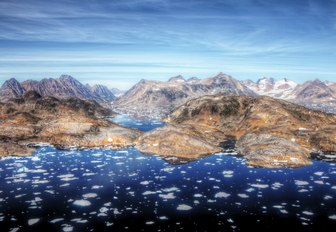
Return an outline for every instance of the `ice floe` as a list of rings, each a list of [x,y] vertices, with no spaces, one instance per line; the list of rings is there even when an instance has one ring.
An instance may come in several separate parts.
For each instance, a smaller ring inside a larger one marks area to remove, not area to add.
[[[214,197],[217,198],[226,198],[230,196],[232,194],[229,194],[225,192],[219,192],[217,193],[216,193]]]
[[[91,204],[91,202],[87,200],[75,200],[73,203],[74,205],[84,207],[92,205]]]
[[[28,222],[29,227],[30,226],[35,224],[39,222],[41,220],[39,218],[35,218],[33,219],[29,219]]]
[[[179,206],[178,204],[177,210],[183,211],[187,211],[192,209],[192,207],[188,205],[184,204],[180,204]]]

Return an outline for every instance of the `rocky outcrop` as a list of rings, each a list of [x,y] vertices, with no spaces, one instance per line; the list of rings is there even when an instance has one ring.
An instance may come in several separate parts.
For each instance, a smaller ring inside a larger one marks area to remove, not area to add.
[[[178,106],[182,105],[187,101],[205,95],[211,95],[220,93],[224,94],[247,95],[256,95],[254,92],[241,83],[230,76],[222,73],[220,73],[213,77],[202,79],[192,78],[187,81],[181,76],[172,77],[167,82],[142,80],[128,91],[121,97],[113,103],[113,106],[119,110],[139,116],[153,115],[158,116],[166,115]]]
[[[246,134],[239,139],[236,145],[238,153],[244,156],[247,160],[247,164],[252,166],[273,168],[274,167],[295,167],[300,166],[307,165],[311,164],[310,158],[310,154],[309,150],[305,148],[300,146],[296,143],[287,139],[272,135],[268,134]]]
[[[175,127],[170,125],[163,128],[159,128],[153,131],[147,133],[137,140],[137,147],[141,152],[145,153],[154,154],[158,154],[162,156],[172,156],[181,158],[192,159],[196,159],[206,155],[212,154],[221,151],[221,149],[212,143],[195,136],[191,133],[186,132],[183,127]]]
[[[37,93],[32,91],[28,91],[20,98],[13,99],[5,103],[0,103],[0,137],[1,141],[5,141],[7,147],[27,144],[44,142],[63,147],[71,146],[88,147],[106,146],[119,147],[129,146],[133,144],[135,139],[141,135],[140,131],[120,126],[104,118],[113,115],[113,112],[101,106],[96,101],[87,101],[76,98],[72,98],[61,100],[51,97],[43,97]],[[0,155],[5,155],[9,152],[4,152]]]
[[[246,158],[248,163],[254,166],[271,167],[277,167],[281,166],[294,167],[310,164],[309,158],[312,151],[321,151],[325,152],[336,151],[336,116],[308,109],[292,103],[267,97],[255,97],[215,95],[217,96],[205,96],[189,101],[172,112],[167,119],[168,125],[160,129],[144,135],[137,140],[137,147],[144,152],[189,158],[198,157],[209,153],[200,149],[197,144],[208,144],[210,150],[220,149],[227,141],[236,140],[236,150]],[[178,148],[187,146],[191,154],[186,154]],[[181,139],[189,136],[196,142],[190,144],[185,140]],[[170,139],[165,141],[166,136]]]

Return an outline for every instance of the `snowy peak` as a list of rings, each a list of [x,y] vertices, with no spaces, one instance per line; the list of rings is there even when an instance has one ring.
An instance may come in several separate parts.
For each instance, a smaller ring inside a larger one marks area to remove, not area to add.
[[[252,80],[243,81],[243,83],[255,92],[259,94],[260,95],[265,95],[270,96],[275,98],[279,98],[286,99],[294,89],[297,85],[296,83],[285,78],[278,80],[273,79],[275,78],[266,77],[259,79],[255,84]]]

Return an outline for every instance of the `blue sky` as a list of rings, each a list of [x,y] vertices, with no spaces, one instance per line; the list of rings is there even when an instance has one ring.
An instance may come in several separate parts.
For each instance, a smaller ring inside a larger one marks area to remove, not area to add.
[[[54,1],[36,0],[0,0],[0,83],[13,76],[20,80],[31,79],[41,79],[47,77],[57,77],[63,74],[69,74],[86,83],[100,83],[126,90],[142,78],[149,79],[166,80],[170,77],[181,74],[187,78],[194,76],[203,78],[215,75],[220,72],[227,73],[238,79],[256,79],[266,76],[277,78],[288,78],[298,82],[318,78],[322,80],[336,81],[336,0],[173,0],[83,0],[79,1],[63,0]]]

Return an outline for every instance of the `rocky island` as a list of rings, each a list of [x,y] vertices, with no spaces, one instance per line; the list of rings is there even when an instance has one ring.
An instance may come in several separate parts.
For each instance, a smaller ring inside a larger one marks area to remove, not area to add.
[[[137,148],[144,153],[148,153],[194,159],[211,153],[222,151],[230,141],[236,141],[235,146],[238,153],[246,158],[249,165],[261,167],[296,167],[310,164],[311,152],[336,152],[336,115],[329,114],[305,108],[301,106],[281,100],[265,97],[233,96],[217,95],[215,96],[205,96],[189,101],[172,112],[166,119],[168,125],[145,134],[137,140]]]
[[[120,147],[132,145],[134,140],[141,135],[140,131],[120,126],[105,118],[105,117],[113,115],[113,112],[103,107],[96,102],[91,100],[82,100],[78,98],[59,99],[49,96],[43,97],[35,91],[27,91],[19,98],[14,98],[5,103],[0,103],[0,156],[17,155],[25,155],[30,153],[35,150],[26,145],[38,143],[49,143],[60,148],[72,146],[81,147],[94,147],[105,146]]]

